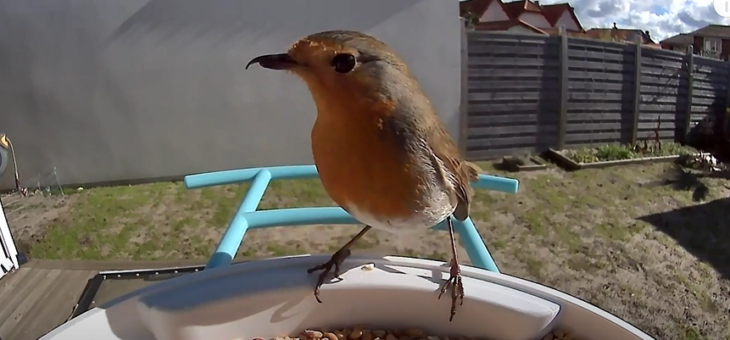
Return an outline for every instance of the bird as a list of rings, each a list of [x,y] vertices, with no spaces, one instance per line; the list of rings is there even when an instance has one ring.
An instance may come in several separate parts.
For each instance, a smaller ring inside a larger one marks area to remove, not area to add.
[[[323,187],[334,202],[365,226],[359,233],[332,255],[329,261],[308,270],[309,274],[321,270],[314,292],[316,300],[321,304],[320,289],[330,272],[338,280],[341,263],[351,254],[351,246],[372,228],[402,235],[424,231],[445,220],[451,244],[450,277],[440,286],[438,300],[447,290],[451,291],[450,322],[455,317],[457,302],[463,305],[464,291],[457,253],[452,217],[462,221],[468,218],[473,191],[469,183],[477,181],[481,168],[464,159],[419,83],[400,56],[385,43],[372,36],[357,31],[331,30],[308,35],[293,44],[286,53],[262,55],[252,59],[245,67],[257,64],[263,68],[290,72],[303,80],[312,96],[317,112],[311,135],[312,154]]]

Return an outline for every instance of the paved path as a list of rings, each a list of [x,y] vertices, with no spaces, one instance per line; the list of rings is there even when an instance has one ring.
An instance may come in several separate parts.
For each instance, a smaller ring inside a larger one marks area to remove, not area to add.
[[[101,271],[163,268],[200,265],[201,261],[74,261],[32,260],[13,273],[7,275],[0,280],[0,337],[4,340],[36,340],[69,319],[88,281]],[[100,288],[101,299],[105,301],[148,284],[132,283],[124,284],[121,282]]]

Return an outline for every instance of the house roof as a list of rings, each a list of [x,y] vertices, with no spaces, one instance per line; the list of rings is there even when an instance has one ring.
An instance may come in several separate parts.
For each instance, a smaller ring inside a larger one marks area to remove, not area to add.
[[[679,34],[660,41],[661,44],[680,45],[688,45],[693,44],[694,39],[692,35],[688,34]]]
[[[521,26],[529,29],[537,33],[548,35],[559,35],[559,28],[539,28],[532,25],[522,20],[506,20],[504,21],[490,22],[480,23],[475,26],[475,30],[485,30],[487,31],[504,30],[517,26]],[[585,33],[577,31],[566,31],[568,36],[580,37],[584,37]]]
[[[503,3],[503,7],[507,13],[511,18],[516,18],[524,12],[526,11],[526,1],[515,1],[511,2]],[[535,10],[533,6],[531,12],[540,12],[539,7]]]
[[[558,3],[560,4],[541,5],[543,14],[553,27],[565,11],[569,11],[568,12],[578,26],[580,31],[584,31],[583,27],[577,17],[575,13],[575,9],[568,3]]]
[[[585,32],[577,31],[570,31],[566,30],[566,34],[569,36],[578,37],[585,37]],[[550,35],[558,35],[559,33],[559,29],[558,27],[554,27],[552,28],[540,29]]]
[[[571,8],[570,4],[565,3],[565,4],[542,5],[542,12],[545,17],[550,23],[554,25],[557,20],[561,17],[565,10],[570,10]]]
[[[529,29],[535,32],[535,33],[548,34],[547,32],[532,25],[522,20],[511,20],[498,21],[494,22],[484,22],[476,24],[475,27],[476,30],[505,30],[517,26],[521,26]]]
[[[520,15],[525,12],[541,13],[553,27],[566,9],[578,26],[581,32],[583,30],[582,26],[576,16],[573,7],[566,3],[547,5],[541,5],[529,0],[521,0],[504,3],[500,0],[468,0],[460,2],[460,8],[462,12],[466,10],[481,18],[493,2],[497,2],[502,8],[510,19],[507,21],[494,22],[494,25],[485,25],[493,23],[480,23],[476,26],[482,27],[483,30],[495,30],[504,29],[518,25],[536,29],[541,32],[553,31],[550,29],[539,29],[519,19]],[[485,28],[487,27],[498,27],[496,28]]]
[[[679,34],[663,40],[659,43],[665,44],[676,45],[688,45],[693,44],[694,36],[711,37],[725,39],[730,39],[730,26],[712,24],[696,30],[689,33],[685,33]]]
[[[538,5],[533,2],[528,0],[524,0],[524,10],[527,11],[542,12],[542,10],[541,6]]]
[[[593,28],[586,31],[586,36],[595,39],[599,39],[606,34],[609,34],[613,39],[623,40],[630,41],[633,35],[640,34],[643,39],[643,43],[648,44],[656,44],[647,32],[637,29],[604,28]]]
[[[542,8],[538,5],[531,1],[527,0],[519,0],[511,2],[503,3],[503,5],[509,7],[513,14],[518,15],[525,11],[535,12],[542,13]]]
[[[730,39],[730,26],[724,25],[712,24],[689,33],[689,35],[696,36],[711,37],[722,38],[726,38]]]

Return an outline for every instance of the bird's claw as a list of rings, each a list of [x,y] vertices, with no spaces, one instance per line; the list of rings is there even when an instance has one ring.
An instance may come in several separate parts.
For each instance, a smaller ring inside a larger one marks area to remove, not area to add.
[[[451,300],[452,298],[450,313],[450,317],[449,322],[453,321],[453,319],[456,313],[456,303],[458,299],[460,301],[459,305],[463,305],[464,299],[464,289],[460,272],[460,268],[457,262],[452,259],[451,263],[450,272],[450,278],[441,286],[439,296],[438,294],[438,299],[440,299],[447,289],[451,288]]]
[[[324,263],[314,267],[307,270],[307,273],[310,274],[316,271],[322,271],[319,276],[317,283],[314,290],[314,294],[317,302],[322,303],[320,296],[320,289],[329,273],[333,271],[333,277],[341,281],[340,272],[340,267],[343,262],[352,252],[348,249],[342,249],[334,253],[328,261]]]

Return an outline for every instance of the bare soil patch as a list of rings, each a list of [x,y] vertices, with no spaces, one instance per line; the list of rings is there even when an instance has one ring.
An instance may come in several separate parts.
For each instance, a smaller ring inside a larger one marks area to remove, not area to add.
[[[516,195],[479,191],[474,199],[473,218],[503,272],[552,286],[589,301],[636,325],[658,339],[666,340],[730,339],[730,224],[730,192],[727,179],[719,176],[700,178],[691,173],[678,173],[670,163],[565,173],[553,168],[544,171],[508,174],[521,180],[521,191]],[[76,259],[161,259],[206,258],[211,254],[248,187],[244,184],[188,191],[179,183],[159,183],[148,185],[93,189],[70,193],[65,197],[3,197],[11,227],[20,246],[33,258]],[[336,249],[358,230],[359,226],[314,225],[249,231],[240,250],[240,257],[257,258],[306,253],[327,253]],[[358,246],[360,252],[414,256],[445,260],[450,249],[446,233],[432,231],[407,239],[381,232],[372,232]],[[309,206],[328,206],[333,205],[316,180],[273,182],[261,205],[262,209]],[[487,172],[504,174],[484,163]]]

